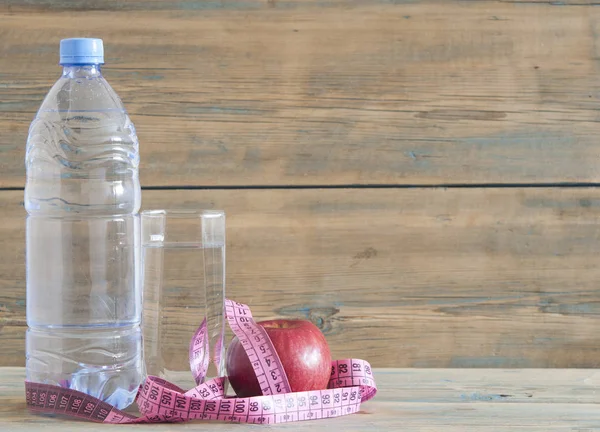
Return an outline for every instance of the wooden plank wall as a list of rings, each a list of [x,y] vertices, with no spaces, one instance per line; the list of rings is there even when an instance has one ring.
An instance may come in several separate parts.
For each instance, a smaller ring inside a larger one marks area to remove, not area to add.
[[[300,0],[156,0],[105,2],[98,0],[7,0],[0,2],[0,212],[0,366],[23,365],[25,319],[23,161],[28,124],[57,74],[58,41],[65,36],[93,36],[105,39],[107,63],[104,73],[123,99],[137,127],[141,144],[144,208],[187,207],[224,208],[228,215],[228,296],[250,304],[258,318],[286,316],[311,318],[326,333],[336,357],[362,356],[378,367],[597,367],[600,359],[600,268],[600,199],[598,125],[600,118],[600,9],[588,1]]]

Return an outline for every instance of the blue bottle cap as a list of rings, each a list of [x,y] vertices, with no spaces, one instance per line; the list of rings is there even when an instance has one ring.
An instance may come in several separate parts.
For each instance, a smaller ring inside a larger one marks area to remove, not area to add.
[[[71,38],[61,40],[60,45],[60,65],[79,65],[104,64],[104,58],[103,43],[102,39],[88,38]]]

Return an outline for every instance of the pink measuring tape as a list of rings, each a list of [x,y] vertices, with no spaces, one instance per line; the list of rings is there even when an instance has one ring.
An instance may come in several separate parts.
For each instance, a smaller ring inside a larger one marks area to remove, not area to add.
[[[263,328],[254,321],[248,306],[226,299],[225,304],[226,315],[229,325],[242,344],[252,363],[263,392],[263,396],[245,398],[225,397],[223,376],[202,383],[208,364],[208,356],[204,356],[207,346],[206,320],[199,328],[190,344],[190,366],[198,387],[186,391],[160,378],[149,376],[140,387],[136,401],[142,416],[136,417],[117,409],[101,400],[77,391],[52,385],[26,382],[26,405],[33,411],[63,415],[106,423],[145,423],[178,422],[193,420],[214,420],[261,424],[268,424],[336,417],[357,412],[361,403],[374,397],[377,390],[369,363],[359,359],[334,360],[328,389],[317,391],[291,392],[285,371],[271,341]]]

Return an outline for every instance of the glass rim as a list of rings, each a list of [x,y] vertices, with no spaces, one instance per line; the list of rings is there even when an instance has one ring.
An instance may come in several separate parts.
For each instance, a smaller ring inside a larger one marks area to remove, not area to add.
[[[140,216],[143,218],[162,217],[185,218],[208,217],[218,217],[225,216],[225,212],[223,210],[207,209],[148,209],[140,212]]]

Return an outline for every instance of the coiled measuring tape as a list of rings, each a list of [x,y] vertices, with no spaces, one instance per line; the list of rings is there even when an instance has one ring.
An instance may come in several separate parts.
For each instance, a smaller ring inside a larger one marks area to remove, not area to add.
[[[189,354],[191,371],[198,385],[193,389],[186,391],[167,381],[157,377],[149,376],[140,387],[136,401],[142,416],[138,417],[122,411],[96,398],[75,390],[52,385],[30,382],[26,382],[26,404],[31,411],[68,416],[98,422],[119,424],[177,422],[193,420],[215,420],[244,423],[269,424],[336,417],[356,413],[360,408],[360,404],[374,397],[377,391],[371,368],[368,362],[356,358],[332,361],[331,376],[327,389],[303,392],[292,392],[285,371],[269,337],[264,329],[254,321],[248,306],[226,299],[225,304],[226,318],[233,332],[239,339],[251,362],[263,392],[262,396],[242,398],[226,397],[224,390],[225,376],[203,382],[208,366],[208,356],[204,355],[207,349],[207,328],[205,319],[191,340]]]

